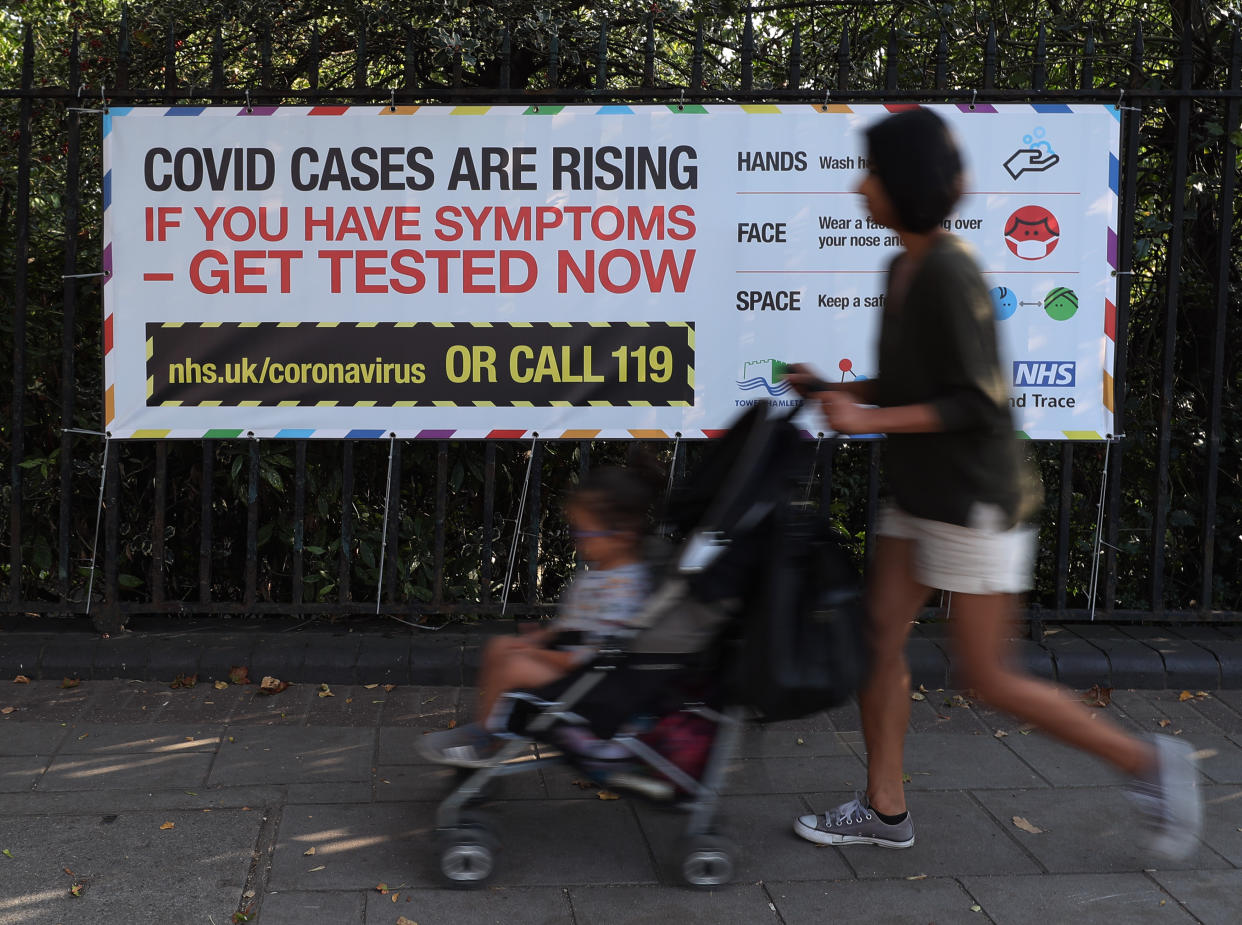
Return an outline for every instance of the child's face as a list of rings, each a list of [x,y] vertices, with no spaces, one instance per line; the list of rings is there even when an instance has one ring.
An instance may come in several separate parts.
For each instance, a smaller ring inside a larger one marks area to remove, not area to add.
[[[632,531],[610,529],[589,510],[579,505],[571,505],[567,510],[567,517],[576,548],[580,556],[586,561],[599,566],[607,567],[632,559],[636,538]]]

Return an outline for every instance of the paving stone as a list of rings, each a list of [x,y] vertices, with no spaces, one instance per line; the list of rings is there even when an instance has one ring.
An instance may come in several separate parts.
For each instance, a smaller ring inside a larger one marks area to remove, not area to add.
[[[196,790],[204,785],[214,756],[205,752],[187,752],[179,754],[152,754],[82,755],[62,756],[54,759],[38,783],[39,791],[157,789],[182,788]]]
[[[564,891],[553,888],[489,887],[484,893],[438,889],[399,890],[396,903],[392,902],[392,894],[384,896],[373,890],[366,897],[366,925],[391,925],[401,915],[427,925],[438,923],[468,925],[580,925],[584,920],[572,910]]]
[[[1037,730],[1025,735],[1011,728],[1008,735],[1001,740],[1004,746],[1033,768],[1052,787],[1116,786],[1124,783],[1124,777],[1110,765],[1084,751],[1062,743]]]
[[[291,783],[285,787],[285,801],[291,803],[319,804],[340,803],[371,803],[373,798],[373,783],[369,781],[346,781],[342,782],[312,783]]]
[[[1174,897],[1180,905],[1204,925],[1237,925],[1239,912],[1242,907],[1242,871],[1237,870],[1221,871],[1155,871],[1149,875]]]
[[[816,731],[810,728],[800,728],[787,722],[781,728],[761,727],[751,724],[741,726],[737,753],[743,757],[779,757],[802,758],[829,756],[847,756],[851,754],[850,750],[837,733],[832,731]]]
[[[837,850],[813,844],[797,837],[792,830],[797,817],[813,810],[796,794],[745,796],[722,796],[711,827],[734,844],[735,883],[745,883],[848,878],[852,875]],[[688,814],[636,800],[633,805],[655,860],[660,879],[668,886],[684,886],[679,873],[681,859],[679,852],[691,818]]]
[[[7,723],[13,721],[13,717],[20,717],[21,722],[67,723],[79,717],[99,692],[86,685],[68,689],[61,689],[60,684],[52,682],[34,682],[40,686],[14,685],[12,691],[6,692],[6,705],[16,703],[19,710],[7,717],[0,717]]]
[[[724,784],[724,792],[732,794],[754,794],[807,793],[832,788],[865,788],[866,776],[865,766],[860,758],[840,756],[818,757],[811,756],[803,758],[761,758],[737,759],[729,763]]]
[[[1146,847],[1137,829],[1134,811],[1120,787],[1058,788],[1054,799],[1050,799],[1047,791],[992,790],[974,791],[974,795],[1018,843],[1051,873],[1112,873],[1139,872],[1155,866],[1164,869],[1213,868],[1228,866],[1206,848],[1201,848],[1184,861],[1170,862],[1153,855]],[[1039,835],[1025,832],[1011,822],[1014,816],[1020,816],[1042,831]]]
[[[88,682],[93,696],[76,719],[81,722],[152,724],[158,719],[173,698],[173,692],[164,684],[156,682],[127,682],[111,680]]]
[[[980,921],[979,916],[970,910],[973,900],[957,882],[949,878],[929,878],[915,881],[864,881],[836,880],[811,883],[769,882],[765,885],[784,925],[822,925],[827,922],[847,922],[851,925],[927,925],[931,923],[967,923]],[[757,917],[752,921],[764,921]]]
[[[489,807],[502,835],[502,865],[496,885],[549,886],[587,884],[628,884],[656,882],[657,876],[644,838],[629,801],[575,800],[549,801],[506,801]],[[548,820],[556,819],[556,838],[546,838]]]
[[[306,721],[308,725],[318,726],[327,725],[338,726],[371,727],[377,726],[383,711],[386,692],[380,690],[372,691],[357,685],[328,685],[327,696],[320,685],[313,685],[313,695],[310,699]],[[377,691],[381,696],[373,696]]]
[[[5,858],[3,900],[0,904],[0,924],[57,923],[64,925],[96,925],[103,922],[155,925],[208,922],[208,915],[221,925],[230,921],[243,889],[261,819],[256,815],[224,811],[208,813],[120,813],[105,824],[101,819],[64,816],[50,820],[45,816],[20,815],[0,817],[0,844],[11,848],[13,859]],[[86,885],[80,897],[69,896],[69,888],[76,880]],[[66,867],[74,872],[72,878],[62,872]],[[173,822],[172,828],[160,829],[165,822]],[[29,837],[37,829],[40,837]]]
[[[1140,873],[1112,874],[1062,874],[1028,877],[963,878],[963,884],[976,898],[987,916],[998,925],[1047,925],[1051,923],[1073,923],[1077,925],[1145,925],[1191,923],[1195,921],[1157,885]]]
[[[221,746],[211,773],[210,784],[217,785],[370,780],[376,732],[370,729],[328,728],[282,728],[230,727],[228,738]]]
[[[458,711],[459,689],[446,687],[401,686],[388,693],[378,689],[368,692],[376,699],[375,694],[380,694],[384,702],[381,722],[384,726],[419,727],[426,729],[446,729],[449,723],[457,721]]]
[[[432,801],[437,803],[447,797],[462,781],[457,769],[439,764],[377,766],[374,799],[378,802],[407,802]],[[539,769],[531,768],[530,772],[507,775],[492,784],[491,791],[498,800],[546,800],[550,796]],[[568,787],[555,795],[561,797],[576,796]],[[589,795],[595,799],[594,791]]]
[[[254,685],[247,685],[245,689],[249,696],[238,704],[229,719],[230,726],[301,726],[306,722],[310,709],[311,701],[315,696],[315,689],[312,685],[294,684],[281,693],[269,695],[259,693],[262,676],[254,676]]]
[[[1205,806],[1205,821],[1203,841],[1210,849],[1236,867],[1242,867],[1242,813],[1239,809],[1239,801],[1242,797],[1236,785],[1206,785],[1201,787]],[[1221,865],[1214,863],[1202,862],[1196,865],[1201,869],[1211,869]]]
[[[263,896],[261,904],[257,907],[255,919],[266,925],[310,925],[317,923],[336,925],[365,925],[366,894],[362,892],[330,892],[290,891],[269,893]],[[390,909],[384,925],[390,925],[394,919],[394,910]]]
[[[187,726],[156,726],[149,724],[108,724],[91,722],[72,724],[59,751],[60,755],[153,753],[168,754],[216,750],[222,739],[221,730],[199,725]]]
[[[106,816],[124,812],[146,812],[156,810],[202,812],[206,810],[227,809],[259,812],[264,807],[278,806],[285,798],[285,788],[259,786],[231,788],[192,787],[188,782],[177,782],[164,789],[81,790],[49,792],[38,790],[21,794],[7,794],[0,792],[0,814],[7,816],[34,812],[50,817],[61,814]]]
[[[1046,786],[1044,780],[1000,741],[990,736],[983,736],[968,749],[963,747],[961,736],[929,734],[906,737],[904,749],[904,770],[911,779],[905,783],[908,790],[955,790],[979,788],[1026,788]],[[865,744],[859,743],[852,746],[861,758],[865,757]]]
[[[0,756],[25,756],[48,755],[53,753],[68,733],[68,727],[55,723],[28,723],[6,722],[0,725]]]
[[[916,829],[916,844],[909,849],[893,850],[870,846],[852,846],[834,848],[859,878],[898,881],[921,875],[929,876],[1004,875],[1038,873],[1040,868],[969,794],[962,792],[910,792],[908,804]],[[839,805],[851,797],[847,792],[811,794],[808,799],[815,809]],[[1044,799],[1048,799],[1048,790],[1043,790]]]
[[[657,925],[676,922],[680,925],[750,925],[778,921],[769,908],[769,899],[761,884],[737,884],[703,892],[643,886],[575,887],[569,891],[576,925],[615,925],[619,920],[618,911],[623,910],[624,921],[638,925]],[[500,925],[508,925],[502,920],[494,920]]]
[[[1196,735],[1219,733],[1219,729],[1188,701],[1179,701],[1180,691],[1114,691],[1112,695],[1112,704],[1133,718],[1146,733],[1182,734],[1191,739]],[[1163,720],[1168,720],[1168,725],[1162,725]]]
[[[907,658],[910,668],[912,683],[915,687],[921,684],[929,688],[945,687],[949,682],[950,663],[942,648],[931,640],[912,636],[907,645]]]
[[[38,756],[24,756],[10,757],[0,757],[0,792],[11,793],[27,793],[32,790],[49,763],[49,758]]]
[[[434,833],[434,803],[411,803],[399,807],[387,804],[329,806],[304,804],[286,804],[281,815],[267,888],[276,891],[369,891],[381,882],[413,888],[439,886]],[[317,853],[307,857],[304,852],[313,847]]]
[[[163,707],[154,715],[154,722],[161,724],[175,723],[180,724],[197,722],[221,725],[230,721],[236,712],[250,702],[254,695],[254,687],[230,685],[222,690],[216,690],[211,682],[200,678],[199,684],[189,689],[169,690],[163,700]]]

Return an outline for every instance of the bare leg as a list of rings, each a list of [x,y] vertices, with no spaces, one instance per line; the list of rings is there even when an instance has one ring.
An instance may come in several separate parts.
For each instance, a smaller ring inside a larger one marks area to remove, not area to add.
[[[1066,696],[1067,692],[1053,684],[1017,671],[1013,666],[1011,634],[1016,598],[1008,594],[972,595],[958,593],[954,595],[950,629],[956,654],[960,658],[963,681],[992,706],[1037,726],[1049,734],[1105,760],[1127,775],[1137,775],[1149,769],[1155,760],[1154,750],[1148,743],[1129,735],[1101,715],[1090,711],[1084,704]]]
[[[886,815],[895,815],[906,811],[903,779],[903,744],[910,716],[910,675],[905,649],[912,622],[928,595],[929,589],[916,580],[913,570],[914,541],[880,536],[868,580],[867,609],[872,662],[870,677],[860,692],[861,721],[868,759],[868,799],[873,808]]]
[[[540,658],[529,647],[508,645],[491,652],[489,644],[480,672],[480,690],[476,716],[480,723],[485,722],[492,712],[499,697],[508,691],[526,688],[536,688],[551,683],[564,675],[564,670]]]

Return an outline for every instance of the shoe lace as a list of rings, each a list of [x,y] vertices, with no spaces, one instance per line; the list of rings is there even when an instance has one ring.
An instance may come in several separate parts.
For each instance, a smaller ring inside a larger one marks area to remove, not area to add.
[[[856,791],[853,799],[833,809],[828,810],[826,814],[829,826],[836,826],[861,823],[872,819],[873,814],[869,807],[863,802],[863,795],[860,791]]]

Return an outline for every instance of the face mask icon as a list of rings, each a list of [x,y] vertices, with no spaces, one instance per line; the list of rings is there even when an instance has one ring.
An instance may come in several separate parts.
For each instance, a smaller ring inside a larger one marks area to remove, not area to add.
[[[1017,210],[1009,216],[1005,228],[1005,238],[1007,246],[1013,254],[1024,260],[1037,260],[1048,256],[1056,247],[1060,234],[1059,225],[1054,215],[1040,206],[1028,205]]]

